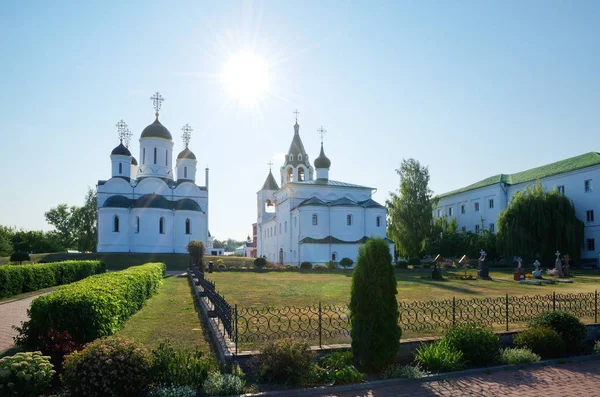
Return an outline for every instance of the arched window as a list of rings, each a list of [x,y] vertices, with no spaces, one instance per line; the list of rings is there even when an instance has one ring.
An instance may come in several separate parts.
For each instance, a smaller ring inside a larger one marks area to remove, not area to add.
[[[349,214],[347,216],[347,225],[350,226],[352,225],[352,216],[353,215]]]
[[[187,167],[184,167],[184,178],[187,178]]]
[[[331,260],[334,262],[336,261],[336,254],[335,252],[333,253],[332,254]]]
[[[287,233],[287,221],[285,221],[284,226],[284,232]]]
[[[293,180],[293,170],[294,169],[290,168],[288,170],[288,182],[292,182]]]
[[[138,233],[139,235],[140,229],[140,220],[139,216],[136,216],[136,233]]]
[[[189,235],[190,233],[191,235],[191,222],[189,218],[187,218],[185,222],[185,234]]]
[[[119,174],[122,174],[122,163],[119,163]]]
[[[301,161],[302,161],[302,154],[299,154],[298,156],[298,160]]]
[[[312,225],[318,225],[318,215],[316,214],[312,214]]]
[[[283,233],[282,232],[282,225],[280,222],[279,227],[279,234]]]
[[[304,181],[305,179],[305,172],[303,167],[299,167],[298,170],[298,181]]]
[[[164,230],[164,217],[161,217],[159,221],[159,232],[160,234],[164,234],[165,233]]]
[[[145,164],[146,150],[146,148],[143,148],[143,153],[142,164]]]
[[[289,157],[289,161],[293,161],[293,155],[290,154]]]
[[[376,218],[376,227],[380,227],[381,225],[381,218],[382,217],[378,216]]]
[[[157,164],[157,149],[155,146],[154,151],[154,164]]]
[[[119,232],[119,217],[115,215],[113,221],[113,232]]]
[[[165,150],[165,166],[168,166],[168,150]]]

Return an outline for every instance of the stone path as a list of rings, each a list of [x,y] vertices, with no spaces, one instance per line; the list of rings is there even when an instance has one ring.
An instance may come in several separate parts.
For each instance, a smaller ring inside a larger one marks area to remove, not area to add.
[[[503,396],[536,397],[600,396],[600,359],[573,363],[557,364],[520,370],[501,370],[486,374],[481,374],[450,378],[446,380],[425,382],[411,381],[393,386],[387,386],[378,388],[331,393],[324,391],[313,395],[316,396],[339,397],[371,397],[394,396],[426,397],[435,396],[490,396],[499,397]]]
[[[13,337],[17,335],[17,331],[11,328],[14,325],[20,326],[21,322],[28,320],[27,310],[34,299],[40,296],[50,293],[51,292],[45,292],[47,293],[40,294],[17,300],[4,303],[0,303],[0,353],[10,348],[14,345]]]

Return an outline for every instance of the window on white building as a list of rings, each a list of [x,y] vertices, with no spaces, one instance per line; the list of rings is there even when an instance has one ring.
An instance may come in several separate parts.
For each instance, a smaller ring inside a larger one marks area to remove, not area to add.
[[[559,193],[564,195],[565,193],[565,189],[564,185],[561,185],[557,187],[557,189]]]
[[[466,212],[466,208],[464,204],[463,204],[460,206],[461,210],[461,214],[465,214]]]
[[[475,231],[476,233],[479,232],[480,229],[480,225],[478,224],[476,225],[475,226]]]
[[[280,222],[279,227],[279,234],[283,233],[282,232],[282,225]]]
[[[185,222],[185,233],[186,235],[190,235],[191,233],[191,222],[189,218],[187,218]]]
[[[287,233],[287,221],[285,221],[284,226],[284,232]]]
[[[461,229],[462,232],[466,232],[466,228],[464,225]]]
[[[139,234],[140,230],[140,220],[139,216],[136,216],[136,229],[135,233],[138,234]]]
[[[122,174],[122,163],[119,163],[119,174]]]
[[[595,251],[595,239],[593,238],[589,238],[591,239],[586,239],[586,247],[587,251]]]
[[[592,180],[590,179],[584,181],[584,188],[585,192],[592,192]]]
[[[145,164],[146,150],[146,148],[143,148],[143,151],[142,164]]]
[[[155,146],[154,151],[154,164],[157,164],[157,149]]]
[[[448,216],[452,216],[453,214],[453,209],[454,208],[450,207],[448,209]]]
[[[294,217],[294,228],[298,227],[297,226],[297,217]]]
[[[318,225],[318,215],[316,214],[312,214],[312,225]]]
[[[159,233],[161,234],[165,234],[164,227],[164,217],[160,217],[159,222]]]
[[[347,226],[351,226],[352,224],[352,216],[353,215],[349,214],[347,216]]]
[[[495,225],[494,223],[490,223],[489,227],[489,231],[492,233],[495,233]]]
[[[586,221],[589,222],[594,222],[594,211],[592,210],[587,210],[586,213]]]
[[[184,178],[187,178],[187,167],[188,166],[184,167]]]
[[[494,199],[489,199],[488,204],[489,202],[489,208],[492,209],[494,208]]]
[[[301,161],[302,161],[302,154],[299,154],[298,156],[298,160]]]
[[[380,227],[381,225],[381,218],[382,217],[378,216],[376,218],[376,227]]]
[[[289,157],[289,161],[293,161],[293,155],[290,154]]]
[[[298,181],[304,181],[305,179],[305,172],[303,167],[299,167],[298,170]]]
[[[477,212],[479,211],[479,204],[480,203],[476,202],[474,204],[474,211]]]
[[[113,232],[119,232],[119,218],[118,216],[114,216],[113,221]]]
[[[437,212],[437,216],[438,218],[441,217],[441,209],[438,209]]]
[[[168,166],[168,150],[166,150],[165,153],[165,166]]]

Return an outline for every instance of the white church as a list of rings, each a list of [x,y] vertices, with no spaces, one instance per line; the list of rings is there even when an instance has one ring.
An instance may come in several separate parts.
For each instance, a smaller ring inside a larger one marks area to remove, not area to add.
[[[201,240],[210,248],[208,228],[208,167],[205,171],[205,182],[204,186],[196,184],[197,164],[196,156],[189,148],[190,136],[192,129],[187,125],[182,128],[184,147],[177,157],[173,157],[174,142],[171,133],[159,120],[159,112],[163,99],[158,92],[152,96],[156,119],[142,131],[140,138],[139,164],[128,148],[131,134],[122,120],[117,125],[121,142],[111,153],[111,179],[98,181],[97,187],[98,201],[97,231],[98,235],[97,252],[175,253],[185,253],[188,242],[192,240]],[[175,171],[172,167],[175,159]]]
[[[257,194],[257,254],[277,263],[298,265],[305,260],[314,264],[340,260],[347,257],[356,262],[359,248],[369,237],[381,237],[387,239],[393,258],[394,243],[386,237],[386,208],[372,199],[373,188],[329,179],[331,160],[325,156],[322,139],[319,155],[312,166],[299,134],[299,126],[296,118],[293,138],[280,173],[281,189],[270,170],[265,182]]]

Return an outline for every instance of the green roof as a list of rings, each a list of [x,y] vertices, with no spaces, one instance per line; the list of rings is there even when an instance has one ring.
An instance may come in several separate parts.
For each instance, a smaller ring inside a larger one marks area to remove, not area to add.
[[[597,165],[600,165],[600,153],[594,152],[590,152],[585,154],[566,159],[556,162],[524,171],[512,174],[498,174],[462,188],[439,195],[436,197],[441,198],[500,183],[508,185],[514,185],[532,181]]]

